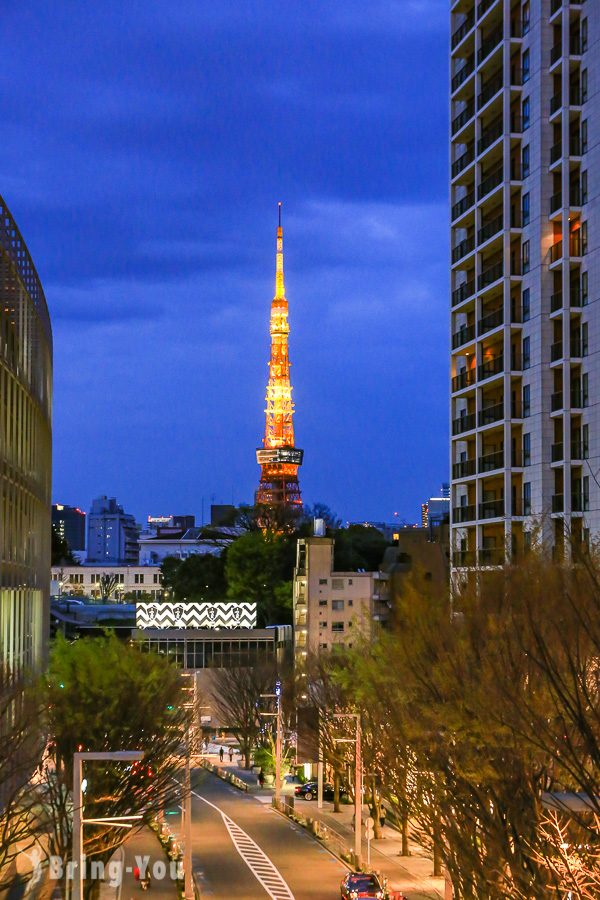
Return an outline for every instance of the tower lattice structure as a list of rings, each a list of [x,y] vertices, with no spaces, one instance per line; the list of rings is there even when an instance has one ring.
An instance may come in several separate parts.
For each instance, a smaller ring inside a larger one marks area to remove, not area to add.
[[[276,267],[276,285],[270,317],[271,355],[269,365],[269,377],[266,396],[266,420],[263,447],[256,450],[257,461],[261,468],[261,480],[254,499],[257,504],[273,506],[284,506],[300,509],[302,504],[298,475],[298,470],[303,460],[303,450],[295,447],[293,420],[294,407],[290,380],[288,302],[285,295],[283,260],[283,231],[281,221],[281,203],[279,203],[279,218],[277,232]]]

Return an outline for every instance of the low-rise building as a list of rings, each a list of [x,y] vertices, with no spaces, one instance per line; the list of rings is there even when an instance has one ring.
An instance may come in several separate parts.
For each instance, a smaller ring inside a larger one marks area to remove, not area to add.
[[[334,570],[334,539],[326,537],[312,537],[298,540],[296,567],[294,573],[293,597],[294,625],[294,654],[297,667],[302,668],[303,662],[310,655],[329,650],[338,645],[351,646],[359,636],[370,637],[387,622],[389,615],[388,575],[383,572],[339,572]]]
[[[219,555],[238,537],[243,533],[243,529],[233,526],[221,526],[215,527],[206,526],[184,529],[180,529],[168,527],[159,528],[155,534],[141,536],[138,543],[139,547],[139,561],[141,565],[160,565],[166,557],[174,557],[182,560],[194,555]]]
[[[71,551],[83,551],[85,547],[86,521],[86,514],[79,508],[61,504],[53,504],[52,509],[52,526],[58,535],[66,541]]]
[[[138,562],[138,527],[133,516],[124,512],[123,507],[113,498],[104,495],[94,500],[88,516],[88,526],[87,559],[88,563],[113,564],[134,564]]]
[[[159,566],[97,565],[92,564],[80,566],[52,566],[51,594],[55,597],[69,595],[116,600],[142,598],[148,595],[150,599],[159,600],[163,594],[161,570]]]

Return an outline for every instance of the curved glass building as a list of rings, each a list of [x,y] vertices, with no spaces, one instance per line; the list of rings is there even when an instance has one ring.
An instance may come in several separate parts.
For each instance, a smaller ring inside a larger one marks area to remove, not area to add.
[[[16,679],[29,669],[39,669],[45,661],[49,618],[51,457],[52,341],[51,326],[44,292],[29,253],[12,216],[0,196],[0,663]]]

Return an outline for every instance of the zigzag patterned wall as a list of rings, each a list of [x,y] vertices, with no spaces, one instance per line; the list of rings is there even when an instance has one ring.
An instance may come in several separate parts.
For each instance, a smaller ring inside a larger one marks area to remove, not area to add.
[[[210,603],[205,602],[167,603],[144,602],[136,604],[136,626],[141,629],[206,628],[215,629],[256,628],[257,604],[252,602]]]

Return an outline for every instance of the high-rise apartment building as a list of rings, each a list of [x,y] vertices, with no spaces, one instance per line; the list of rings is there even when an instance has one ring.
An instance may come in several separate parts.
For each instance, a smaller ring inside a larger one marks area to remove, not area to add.
[[[541,521],[543,540],[560,554],[567,536],[579,541],[600,530],[600,488],[594,477],[600,465],[600,309],[598,304],[600,287],[600,7],[597,2],[569,2],[565,0],[457,0],[451,4],[451,372],[452,555],[453,569],[497,565],[528,548],[534,521]]]
[[[83,551],[85,548],[86,514],[78,508],[62,504],[52,504],[52,526],[58,535],[66,541],[71,551]]]
[[[137,564],[139,555],[138,540],[139,531],[133,516],[124,512],[123,507],[113,498],[102,496],[93,501],[88,517],[87,563],[119,564]]]
[[[0,197],[0,667],[15,679],[42,667],[46,658],[49,626],[50,552],[52,357],[52,333],[44,292],[24,241],[4,201]]]

